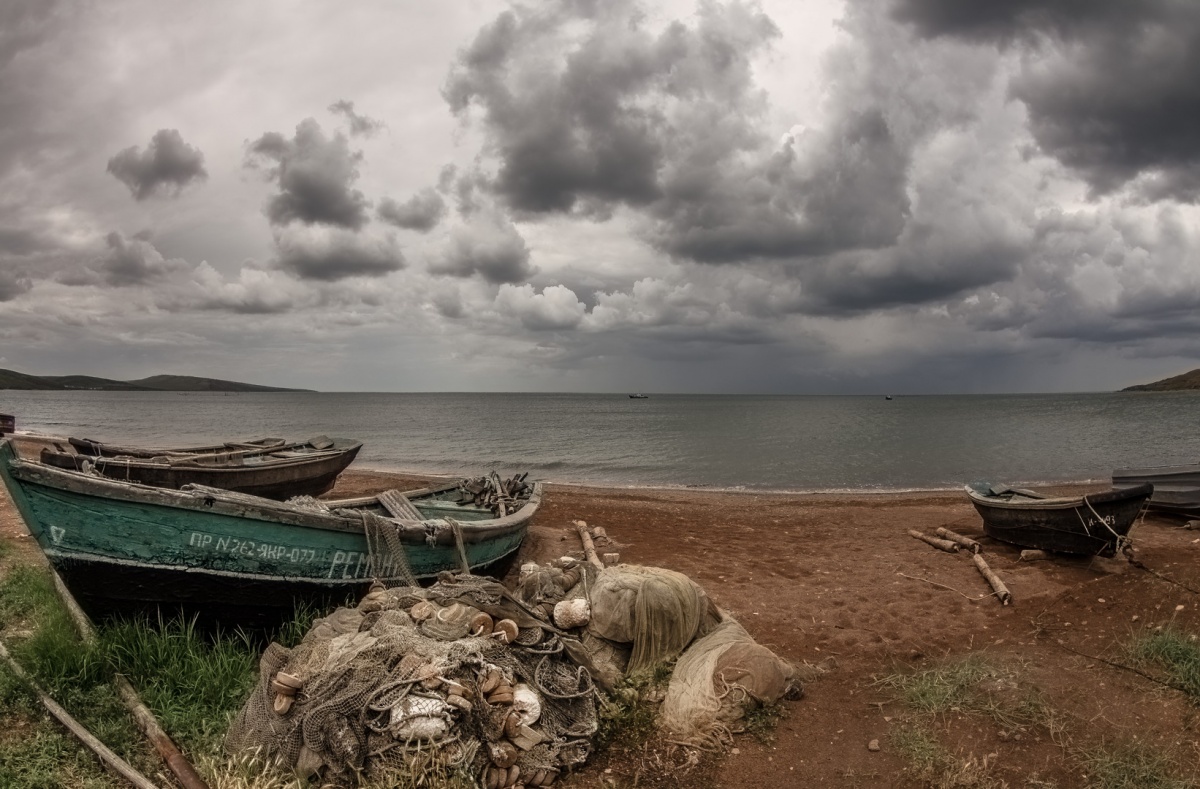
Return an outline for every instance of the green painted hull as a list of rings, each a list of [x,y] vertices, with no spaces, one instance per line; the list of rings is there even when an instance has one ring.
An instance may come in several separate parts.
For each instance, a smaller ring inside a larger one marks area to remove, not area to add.
[[[161,490],[48,467],[16,457],[8,441],[0,442],[0,474],[33,537],[73,591],[96,604],[128,602],[141,604],[287,606],[300,600],[331,599],[361,591],[375,579],[396,583],[404,575],[389,552],[372,552],[364,533],[364,516],[351,508],[328,513],[212,489],[193,491]],[[540,487],[536,485],[528,503],[511,516],[478,520],[482,514],[437,499],[437,490],[412,495],[412,502],[428,521],[394,521],[408,566],[418,578],[461,567],[453,530],[443,516],[455,511],[469,563],[474,569],[492,564],[518,550],[540,500]]]

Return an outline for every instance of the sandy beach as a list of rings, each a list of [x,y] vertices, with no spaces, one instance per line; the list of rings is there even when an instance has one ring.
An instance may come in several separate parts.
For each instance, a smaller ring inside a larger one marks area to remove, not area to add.
[[[806,685],[803,699],[788,702],[771,744],[741,735],[731,753],[695,768],[654,774],[654,753],[641,760],[597,760],[571,782],[574,786],[713,786],[764,789],[798,786],[922,786],[895,744],[898,730],[925,720],[875,681],[890,674],[925,669],[977,653],[1005,671],[990,692],[998,699],[1038,697],[1062,728],[1004,726],[1003,720],[962,709],[939,715],[931,725],[948,751],[964,762],[986,763],[986,774],[1011,786],[1087,786],[1076,757],[1089,748],[1135,741],[1155,746],[1191,765],[1200,764],[1200,739],[1194,709],[1178,691],[1103,661],[1126,662],[1123,649],[1133,634],[1171,621],[1193,632],[1200,626],[1197,595],[1183,587],[1200,588],[1200,533],[1151,516],[1134,527],[1136,558],[1165,579],[1120,560],[1018,561],[1019,549],[989,540],[965,495],[955,492],[842,495],[784,495],[683,490],[621,490],[551,485],[519,559],[544,561],[579,548],[570,523],[578,518],[605,529],[622,561],[678,569],[702,584],[720,607],[740,620],[755,638],[792,662],[823,666],[829,671]],[[966,555],[942,553],[908,536],[909,528],[932,533],[940,525],[981,540],[989,564],[1003,576],[1015,599],[1002,607]],[[419,485],[420,478],[369,471],[346,472],[330,497]],[[0,538],[16,546],[7,562],[41,560],[6,496],[0,502]]]

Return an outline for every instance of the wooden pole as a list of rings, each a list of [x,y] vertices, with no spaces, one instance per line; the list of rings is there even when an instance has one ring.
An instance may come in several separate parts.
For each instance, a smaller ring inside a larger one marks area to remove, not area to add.
[[[114,681],[121,697],[140,727],[184,789],[210,789],[207,785],[165,732],[161,728],[152,712],[142,703],[136,691],[122,674],[117,674]]]
[[[72,619],[83,641],[88,644],[94,643],[96,639],[96,633],[94,627],[89,618],[69,591],[59,575],[55,570],[51,569],[52,578],[59,596]]]
[[[938,536],[951,541],[969,550],[973,553],[977,553],[981,552],[981,545],[975,540],[959,534],[943,527],[938,527],[935,532]]]
[[[590,563],[595,567],[602,570],[605,566],[602,561],[598,558],[594,544],[585,521],[574,521],[574,526],[581,539],[586,559]]]
[[[13,672],[33,690],[45,708],[84,745],[98,757],[105,768],[138,789],[158,789],[158,787],[107,747],[43,691],[37,684],[9,654],[2,641],[0,641],[0,659],[4,660]]]
[[[909,535],[926,543],[934,547],[947,552],[957,552],[959,549],[959,545],[948,540],[931,537],[915,530],[908,530]]]
[[[185,789],[210,789],[158,723],[152,712],[142,702],[137,692],[123,675],[117,674],[114,681],[120,696],[142,731],[171,771]],[[61,599],[85,643],[92,644],[96,641],[96,632],[91,622],[58,574],[52,570],[54,582]]]
[[[1003,605],[1008,606],[1012,599],[1012,595],[1000,578],[987,564],[980,554],[976,554],[972,557],[976,566],[980,572],[988,582]]]

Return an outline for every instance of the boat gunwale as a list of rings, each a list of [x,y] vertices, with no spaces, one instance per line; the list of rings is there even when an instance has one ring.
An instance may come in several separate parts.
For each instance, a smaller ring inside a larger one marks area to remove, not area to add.
[[[1091,505],[1104,505],[1116,502],[1122,502],[1142,496],[1149,498],[1153,489],[1149,483],[1141,483],[1133,487],[1117,489],[1073,497],[1061,497],[1041,499],[1026,498],[1025,500],[1014,502],[988,496],[977,491],[969,485],[963,487],[972,502],[991,508],[1010,510],[1033,510],[1038,509],[1065,510]],[[1102,494],[1106,496],[1098,502],[1095,497]],[[1143,486],[1152,488],[1144,491]]]
[[[1115,482],[1118,478],[1133,479],[1152,476],[1167,476],[1200,475],[1200,464],[1181,464],[1177,465],[1151,466],[1135,468],[1124,468],[1116,469],[1111,473]]]
[[[177,456],[171,459],[176,462],[155,463],[146,458],[135,458],[81,455],[69,453],[54,453],[69,457],[79,457],[99,467],[113,468],[118,471],[122,468],[167,471],[178,469],[182,471],[202,471],[208,473],[243,474],[249,471],[284,470],[299,466],[314,465],[332,460],[337,461],[349,453],[358,451],[363,444],[359,443],[344,449],[316,451],[300,457],[288,458],[274,458],[269,461],[237,465],[226,465],[206,464],[185,456]],[[201,458],[207,456],[195,456]]]

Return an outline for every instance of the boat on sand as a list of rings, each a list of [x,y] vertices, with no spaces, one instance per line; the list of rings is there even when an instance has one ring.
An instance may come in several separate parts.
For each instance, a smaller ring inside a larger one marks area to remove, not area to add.
[[[40,445],[40,461],[63,469],[92,470],[106,477],[158,487],[179,489],[192,483],[281,500],[298,495],[318,496],[332,488],[338,475],[355,459],[362,445],[360,441],[320,436],[296,443],[275,438],[175,449],[146,448],[108,445],[88,439],[17,436],[13,440]]]
[[[42,463],[39,451],[19,438],[0,440],[0,477],[41,550],[85,608],[95,614],[160,607],[200,613],[217,622],[242,622],[286,617],[299,602],[322,605],[365,593],[374,580],[391,586],[433,576],[442,571],[486,567],[516,552],[541,501],[541,483],[495,476],[410,491],[388,491],[372,496],[326,501],[303,497],[285,503],[195,484],[179,489],[156,488]]]
[[[1075,554],[1111,556],[1128,541],[1128,533],[1154,489],[1151,484],[1143,484],[1121,490],[1113,490],[1078,496],[1048,497],[1030,490],[975,484],[966,487],[966,493],[983,519],[985,533],[992,538],[1023,547]]]
[[[1145,483],[1153,484],[1154,490],[1148,502],[1149,510],[1169,515],[1192,518],[1200,517],[1200,464],[1187,464],[1183,465],[1117,469],[1112,472],[1113,487],[1124,489]]]

